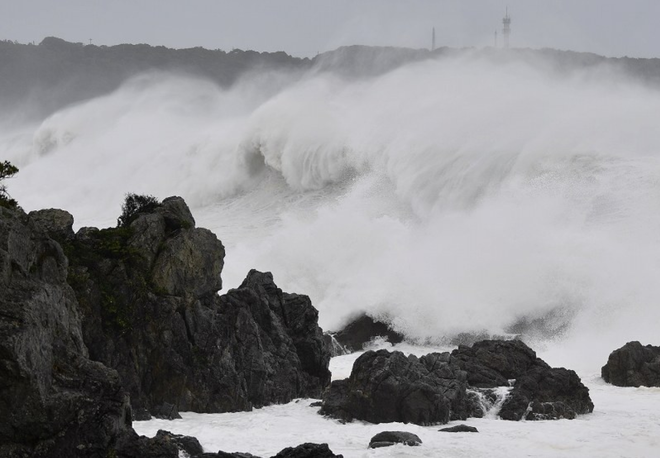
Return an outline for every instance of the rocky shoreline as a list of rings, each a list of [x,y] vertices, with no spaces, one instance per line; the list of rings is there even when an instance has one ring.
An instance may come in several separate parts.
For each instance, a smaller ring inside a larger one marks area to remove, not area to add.
[[[521,341],[483,340],[447,353],[432,353],[419,358],[385,350],[367,351],[358,358],[348,379],[330,382],[331,345],[318,324],[318,313],[307,296],[282,292],[276,285],[271,274],[251,270],[239,287],[219,296],[225,248],[212,232],[198,227],[182,198],[172,197],[139,214],[129,224],[111,229],[82,228],[74,234],[72,215],[62,210],[43,210],[26,214],[20,209],[0,208],[0,417],[0,457],[177,457],[182,449],[190,456],[252,456],[248,454],[204,453],[196,439],[162,431],[153,438],[137,436],[131,422],[155,417],[176,419],[179,410],[206,413],[245,411],[302,397],[322,399],[319,413],[343,421],[398,422],[428,425],[482,416],[497,405],[499,417],[508,420],[570,419],[594,411],[589,392],[574,371],[549,366]],[[603,372],[604,380],[636,386],[657,383],[660,363],[658,348],[632,343],[613,353]],[[335,456],[325,444],[305,444],[281,451],[276,457]],[[368,338],[348,327],[341,336],[357,351]],[[376,334],[383,330],[370,324]],[[633,368],[643,375],[631,375]]]

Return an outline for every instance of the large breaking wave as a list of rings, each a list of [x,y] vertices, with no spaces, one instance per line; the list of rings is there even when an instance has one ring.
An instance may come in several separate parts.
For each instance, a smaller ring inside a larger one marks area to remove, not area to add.
[[[380,76],[350,80],[325,72],[313,72],[301,79],[282,74],[254,75],[228,90],[192,77],[150,74],[131,80],[115,93],[60,111],[38,125],[2,131],[0,153],[22,167],[8,189],[24,208],[64,207],[76,216],[76,225],[113,225],[126,192],[184,196],[201,226],[212,228],[229,249],[223,279],[226,287],[236,287],[251,267],[272,271],[282,289],[311,295],[325,329],[335,329],[360,310],[387,321],[413,339],[436,339],[464,332],[523,332],[558,344],[590,342],[609,351],[625,340],[656,338],[660,314],[660,131],[657,127],[660,91],[628,81],[614,70],[558,76],[541,65],[516,61],[497,65],[478,57],[467,56],[413,63]]]

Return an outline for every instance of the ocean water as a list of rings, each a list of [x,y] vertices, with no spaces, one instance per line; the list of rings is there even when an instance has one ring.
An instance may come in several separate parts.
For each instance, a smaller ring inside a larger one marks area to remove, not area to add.
[[[631,339],[658,345],[660,316],[660,162],[660,90],[635,82],[613,67],[560,75],[541,61],[512,60],[499,64],[475,55],[413,63],[379,76],[351,79],[315,70],[302,77],[275,73],[249,76],[228,90],[196,78],[154,73],[134,77],[114,93],[71,106],[33,124],[0,124],[0,157],[18,165],[21,172],[6,185],[24,209],[65,208],[75,216],[75,226],[114,226],[126,192],[185,197],[199,225],[213,230],[228,248],[223,277],[225,290],[239,285],[250,268],[271,272],[282,290],[309,295],[320,312],[321,327],[336,330],[361,311],[390,323],[420,349],[440,347],[458,333],[519,334],[552,365],[575,369],[592,390],[596,412],[573,421],[511,424],[497,420],[469,420],[483,432],[472,437],[433,434],[434,429],[413,427],[426,444],[418,450],[378,451],[393,456],[436,456],[437,449],[456,456],[524,456],[651,456],[660,432],[658,412],[660,392],[653,389],[621,389],[605,385],[597,376],[609,353]],[[347,456],[371,456],[377,452],[363,450],[376,425],[346,425],[321,419],[303,401],[249,413],[208,416],[189,414],[180,422],[137,424],[142,433],[163,426],[176,432],[197,431],[206,446],[265,455],[300,442],[306,430]],[[349,372],[342,362],[333,361],[335,375]],[[264,430],[256,438],[246,432],[249,425]]]
[[[451,433],[437,432],[442,426],[419,426],[410,424],[390,423],[377,425],[357,421],[346,424],[317,415],[318,408],[311,407],[312,399],[300,399],[288,404],[271,406],[249,412],[218,414],[182,413],[182,420],[157,420],[134,422],[133,426],[139,434],[151,437],[160,429],[197,437],[206,451],[245,452],[264,457],[272,456],[285,448],[306,442],[327,443],[332,451],[347,458],[380,457],[418,457],[485,458],[535,457],[554,458],[559,457],[656,458],[660,444],[660,388],[619,388],[605,383],[597,373],[581,373],[582,380],[589,388],[592,399],[596,407],[592,414],[580,416],[574,420],[509,422],[495,418],[473,419],[448,424],[466,424],[477,428],[479,433]],[[412,432],[420,437],[423,444],[415,448],[399,445],[386,448],[368,449],[369,440],[379,432],[392,430]],[[334,379],[347,377],[357,354],[334,358],[331,364]],[[403,345],[392,348],[382,344],[375,348],[388,348],[420,355],[439,348],[425,348]]]

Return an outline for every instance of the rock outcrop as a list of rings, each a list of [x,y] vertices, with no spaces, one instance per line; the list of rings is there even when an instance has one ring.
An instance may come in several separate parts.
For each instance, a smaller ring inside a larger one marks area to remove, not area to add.
[[[495,396],[493,388],[513,386],[499,413],[501,418],[509,420],[529,420],[570,418],[594,411],[589,392],[574,372],[563,368],[551,368],[521,341],[481,341],[470,347],[462,346],[450,353],[432,353],[419,358],[385,350],[366,352],[355,361],[350,377],[344,380],[334,381],[324,395],[323,403],[320,413],[345,421],[356,419],[374,423],[393,422],[407,422],[424,425],[484,416],[484,412],[477,390],[484,390],[486,396]]]
[[[81,457],[104,456],[125,436],[131,432],[131,411],[127,394],[116,371],[90,359],[82,337],[80,316],[74,292],[66,282],[68,262],[60,246],[48,236],[39,222],[21,212],[0,208],[0,336],[0,451],[0,456],[21,457],[47,457],[60,456]]]
[[[150,412],[161,411],[163,406],[173,406],[175,411],[217,412],[240,411],[275,403],[287,402],[298,397],[319,397],[331,378],[328,366],[330,355],[318,324],[318,314],[307,296],[283,293],[274,283],[271,274],[251,271],[241,286],[220,297],[216,294],[222,286],[220,275],[223,266],[224,246],[209,230],[194,227],[196,223],[183,199],[172,196],[151,212],[139,214],[129,226],[102,230],[82,229],[71,239],[61,240],[70,259],[69,281],[74,289],[83,313],[83,336],[91,358],[117,370],[129,394],[138,419],[147,419]]]
[[[325,395],[320,413],[347,421],[358,419],[374,423],[395,422],[412,423],[424,425],[439,423],[446,423],[451,420],[467,419],[469,406],[466,392],[467,384],[467,374],[456,365],[450,363],[449,353],[433,353],[418,358],[413,355],[407,356],[397,351],[378,350],[366,352],[356,360],[349,379],[334,381]]]
[[[77,457],[157,458],[178,457],[181,450],[194,457],[202,452],[195,440],[163,432],[151,439],[138,436],[131,427],[132,413],[129,396],[141,418],[149,418],[150,411],[165,418],[175,418],[179,409],[215,412],[243,410],[300,397],[318,397],[330,381],[329,354],[318,321],[318,314],[306,296],[284,293],[275,285],[271,274],[251,271],[240,287],[218,297],[224,249],[213,233],[197,227],[183,199],[169,198],[152,211],[141,214],[128,227],[100,230],[86,227],[73,234],[71,215],[61,210],[48,210],[30,213],[0,208],[0,421],[0,456],[16,458],[64,456]]]
[[[614,351],[610,354],[606,365],[602,367],[601,374],[603,379],[607,382],[617,386],[631,386],[635,387],[644,386],[660,386],[660,347],[648,345],[644,346],[639,341],[633,341]]]

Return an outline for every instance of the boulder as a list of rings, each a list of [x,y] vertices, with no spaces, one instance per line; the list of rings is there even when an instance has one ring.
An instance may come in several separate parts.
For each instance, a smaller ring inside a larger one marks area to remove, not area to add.
[[[329,448],[327,444],[304,443],[296,447],[285,448],[276,455],[270,458],[343,458],[343,455],[335,455]]]
[[[403,431],[385,431],[379,433],[372,437],[369,444],[369,448],[378,448],[390,446],[397,444],[401,444],[409,446],[418,446],[422,444],[421,439],[416,435],[412,433]]]
[[[174,443],[180,451],[184,452],[190,456],[195,456],[199,455],[203,453],[203,449],[197,438],[189,436],[179,435],[174,434],[168,431],[162,430],[158,430],[156,437],[167,437],[170,441]]]
[[[403,342],[403,335],[392,330],[386,323],[375,320],[366,314],[362,314],[351,322],[341,330],[333,334],[334,340],[343,347],[344,351],[349,353],[362,350],[370,342],[378,337],[384,337],[392,344]]]
[[[320,413],[346,421],[357,419],[374,423],[393,422],[413,423],[423,425],[440,423],[467,418],[469,407],[466,396],[467,378],[466,373],[449,362],[451,356],[447,353],[432,353],[419,358],[413,355],[407,356],[397,351],[378,350],[366,352],[355,361],[350,377],[346,380],[334,381],[324,395],[322,407]]]
[[[579,414],[592,413],[594,406],[589,395],[589,389],[582,384],[580,379],[574,371],[563,368],[535,367],[518,378],[509,396],[504,402],[499,414],[502,419],[509,420],[538,420],[573,419]]]
[[[117,447],[116,455],[108,455],[120,458],[178,458],[181,456],[193,457],[197,458],[204,455],[202,447],[197,439],[193,437],[173,434],[169,431],[159,430],[154,438],[149,438],[142,436],[138,436],[134,432],[122,440]]]
[[[478,429],[475,427],[470,426],[462,424],[454,426],[440,429],[439,432],[459,433],[462,432],[477,433]]]
[[[418,358],[384,350],[366,352],[358,358],[348,379],[334,381],[324,395],[320,413],[345,421],[356,419],[377,423],[388,422],[408,422],[424,425],[483,416],[486,410],[485,404],[494,407],[502,404],[499,414],[501,418],[509,420],[526,420],[573,418],[577,415],[593,412],[593,406],[588,391],[575,372],[560,368],[551,368],[536,356],[535,352],[521,341],[489,341],[476,342],[472,347],[460,347],[452,353],[434,353]],[[508,395],[497,387],[511,387]]]
[[[660,347],[648,345],[644,346],[639,341],[633,341],[614,351],[610,354],[606,365],[602,368],[601,373],[604,380],[609,383],[619,386],[631,386],[635,387],[644,386],[656,387],[660,386]]]
[[[71,239],[74,235],[73,228],[74,218],[69,212],[58,209],[45,209],[30,212],[28,215],[31,220],[45,231],[48,236],[56,240],[62,240]]]
[[[107,456],[115,456],[118,458],[178,458],[180,449],[177,445],[168,435],[160,434],[152,438],[148,438],[144,436],[138,436],[133,430],[132,434],[120,441],[117,446],[117,450]]]

